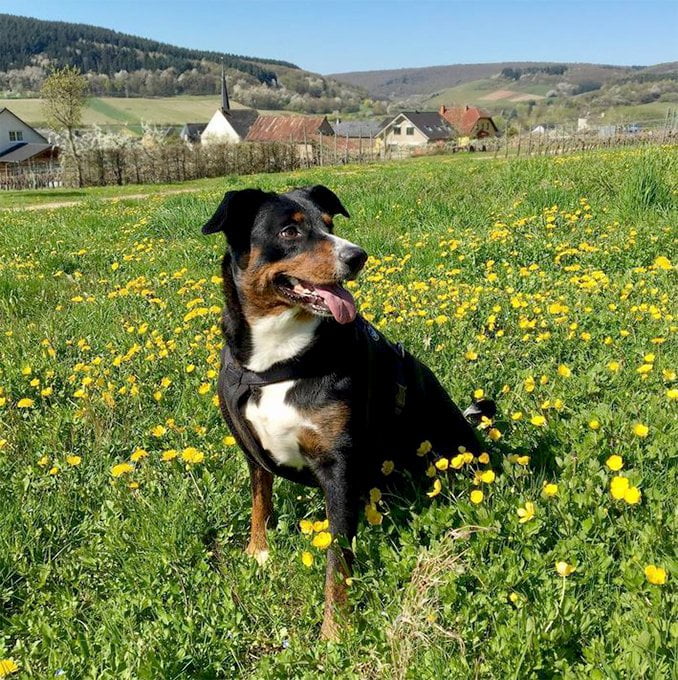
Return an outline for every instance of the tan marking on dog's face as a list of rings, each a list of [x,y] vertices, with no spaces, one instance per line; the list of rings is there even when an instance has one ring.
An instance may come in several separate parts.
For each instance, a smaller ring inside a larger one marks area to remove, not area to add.
[[[290,258],[285,258],[272,263],[260,264],[260,251],[254,248],[250,253],[247,269],[243,271],[240,287],[244,297],[244,309],[246,316],[256,317],[279,313],[295,304],[278,293],[274,285],[275,278],[281,274],[315,284],[329,284],[337,282],[336,257],[332,242],[328,239],[319,240],[315,247]]]
[[[332,216],[326,213],[322,213],[321,215],[321,219],[327,226],[331,226],[333,222],[333,220]]]
[[[304,418],[312,423],[313,427],[303,428],[298,437],[299,446],[302,454],[313,458],[321,458],[327,454],[336,447],[342,435],[346,432],[349,418],[349,408],[345,403],[336,402],[316,410],[304,413]]]
[[[297,211],[292,214],[290,218],[293,222],[297,223],[301,223],[304,221],[305,217],[304,213],[300,211]]]

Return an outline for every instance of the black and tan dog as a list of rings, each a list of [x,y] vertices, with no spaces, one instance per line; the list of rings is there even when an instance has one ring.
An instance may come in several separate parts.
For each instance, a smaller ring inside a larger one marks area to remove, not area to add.
[[[480,452],[474,429],[427,367],[399,347],[392,344],[357,314],[354,300],[342,284],[358,275],[368,256],[363,249],[333,234],[333,216],[349,214],[335,194],[323,186],[312,186],[280,195],[253,189],[228,192],[210,220],[201,228],[205,234],[223,231],[229,244],[221,266],[225,299],[222,324],[225,344],[219,381],[220,410],[248,459],[252,491],[251,536],[247,552],[261,561],[267,556],[266,526],[272,511],[273,474],[323,489],[332,537],[341,538],[342,549],[335,544],[328,552],[322,636],[337,637],[336,609],[346,598],[346,581],[353,557],[348,547],[356,532],[362,497],[378,481],[384,460],[394,461],[396,469],[420,470],[427,463],[415,453],[419,444],[427,439],[439,455],[456,454],[460,446],[473,453]],[[492,402],[473,412],[492,414]]]

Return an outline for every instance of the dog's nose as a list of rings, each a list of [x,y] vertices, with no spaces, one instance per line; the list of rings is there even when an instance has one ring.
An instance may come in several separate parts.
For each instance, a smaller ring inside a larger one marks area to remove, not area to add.
[[[349,270],[351,275],[354,276],[358,274],[365,264],[368,257],[367,252],[358,246],[351,246],[343,249],[340,254],[339,259],[346,265]]]

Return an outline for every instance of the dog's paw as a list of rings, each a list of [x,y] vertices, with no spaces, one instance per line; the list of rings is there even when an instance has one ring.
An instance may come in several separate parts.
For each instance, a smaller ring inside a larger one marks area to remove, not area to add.
[[[487,399],[481,399],[468,407],[463,414],[470,422],[475,424],[480,423],[483,417],[492,418],[495,416],[497,411],[496,404],[493,400]]]
[[[260,567],[263,567],[267,561],[269,557],[269,550],[266,548],[261,548],[251,547],[249,545],[245,553],[254,559]]]

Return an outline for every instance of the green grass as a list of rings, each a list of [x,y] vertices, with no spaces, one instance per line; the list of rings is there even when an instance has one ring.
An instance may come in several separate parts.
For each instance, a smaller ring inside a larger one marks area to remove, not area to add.
[[[138,97],[133,98],[111,97],[94,97],[89,99],[83,111],[83,125],[116,125],[125,124],[137,126],[144,122],[155,124],[182,125],[188,122],[208,122],[218,106],[220,101],[218,95],[205,95],[197,96],[181,95],[183,96],[150,98]],[[0,99],[0,108],[7,107],[27,123],[40,126],[45,124],[45,120],[41,100],[36,98],[24,99]],[[239,108],[240,104],[234,103],[234,108]]]
[[[347,166],[208,183],[202,192],[114,204],[92,199],[70,209],[0,213],[0,657],[20,666],[17,678],[321,678],[668,678],[675,668],[676,402],[676,245],[678,158],[674,147],[482,163],[443,157],[361,167]],[[360,525],[350,627],[338,645],[319,642],[324,557],[297,528],[300,518],[323,518],[322,498],[314,491],[277,481],[269,563],[262,570],[243,554],[248,532],[249,492],[244,456],[223,439],[228,433],[213,402],[220,341],[218,267],[224,241],[198,233],[226,189],[254,185],[277,190],[318,181],[336,190],[353,217],[336,223],[340,234],[365,246],[373,256],[354,293],[364,315],[427,362],[461,405],[479,388],[498,399],[497,442],[486,442],[491,461],[440,475],[442,494],[401,499],[384,493],[382,526]],[[642,493],[637,505],[611,497],[610,479],[621,474]],[[476,469],[496,472],[479,505],[469,501]],[[194,447],[204,454],[203,462],[161,461],[162,451]],[[668,571],[665,585],[649,584],[643,570],[652,563]],[[133,471],[114,479],[111,467],[128,460],[140,448]],[[622,456],[623,468],[615,474],[604,463],[612,453]],[[534,502],[534,517],[520,524],[517,509]],[[577,568],[564,579],[554,569],[559,560]],[[301,551],[312,550],[316,562],[306,569],[299,559]],[[555,497],[542,494],[545,481],[559,485]],[[649,427],[645,438],[633,433],[638,423]]]

